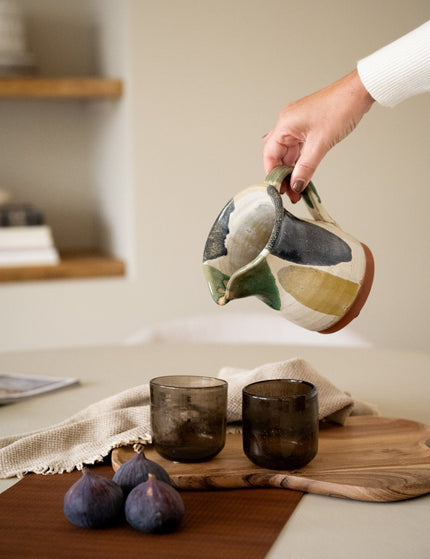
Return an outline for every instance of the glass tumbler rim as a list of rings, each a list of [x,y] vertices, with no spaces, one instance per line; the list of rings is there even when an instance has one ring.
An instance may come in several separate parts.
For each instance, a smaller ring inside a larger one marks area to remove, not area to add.
[[[310,399],[316,397],[318,393],[316,386],[310,382],[300,379],[280,379],[275,378],[271,379],[265,379],[248,384],[242,390],[243,395],[261,400],[274,401],[282,401],[291,400],[299,398],[303,398]],[[308,391],[301,393],[285,395],[262,395],[252,392],[250,389],[259,385],[267,384],[272,383],[306,385],[309,389]]]
[[[213,390],[225,387],[228,385],[227,381],[221,378],[203,375],[179,374],[173,374],[169,375],[163,375],[150,379],[150,385],[159,387],[160,388],[166,388],[174,390],[199,390],[203,389],[208,390]],[[182,385],[178,384],[173,384],[174,380],[178,380],[181,379],[190,379],[194,380],[199,379],[204,379],[211,382],[208,384],[204,384],[196,385],[186,384]]]

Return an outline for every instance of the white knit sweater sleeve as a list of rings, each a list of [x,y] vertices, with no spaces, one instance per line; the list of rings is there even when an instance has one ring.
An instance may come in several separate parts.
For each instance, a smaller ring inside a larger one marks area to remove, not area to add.
[[[393,107],[402,101],[417,94],[430,91],[430,20],[421,26],[363,59],[358,62],[357,69],[361,80],[370,95],[381,105]]]

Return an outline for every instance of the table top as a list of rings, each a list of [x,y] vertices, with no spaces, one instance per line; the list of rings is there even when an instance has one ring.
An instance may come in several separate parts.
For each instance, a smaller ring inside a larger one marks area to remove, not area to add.
[[[354,398],[375,404],[383,416],[403,418],[430,424],[430,407],[427,400],[430,389],[430,353],[363,348],[348,348],[260,345],[159,343],[134,346],[86,347],[48,350],[0,353],[0,372],[26,373],[80,378],[80,385],[39,396],[10,405],[0,406],[0,436],[22,433],[45,427],[65,419],[90,404],[128,388],[147,382],[151,378],[162,374],[177,373],[216,375],[222,366],[231,366],[250,369],[265,363],[279,361],[297,357],[305,359],[319,372],[340,388],[351,393]],[[377,557],[381,558],[430,557],[430,533],[427,528],[430,515],[430,495],[411,500],[394,503],[368,503],[308,494],[301,501],[268,555],[268,559],[285,559],[302,557],[359,558]],[[0,491],[4,490],[17,480],[0,480]]]

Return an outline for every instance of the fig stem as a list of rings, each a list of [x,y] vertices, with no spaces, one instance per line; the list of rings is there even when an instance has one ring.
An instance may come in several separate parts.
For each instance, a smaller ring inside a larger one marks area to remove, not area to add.
[[[141,454],[144,456],[144,445],[141,443],[137,443],[133,445],[133,448],[136,453]]]

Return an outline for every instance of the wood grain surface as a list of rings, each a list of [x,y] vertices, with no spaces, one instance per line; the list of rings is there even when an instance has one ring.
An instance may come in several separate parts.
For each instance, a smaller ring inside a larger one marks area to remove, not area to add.
[[[145,452],[146,456],[162,465],[167,470],[177,488],[198,490],[207,489],[264,487],[288,488],[316,494],[367,501],[384,502],[403,500],[430,493],[430,426],[409,420],[369,416],[349,417],[345,425],[321,424],[318,454],[311,463],[301,469],[287,471],[269,470],[254,465],[244,454],[242,448],[242,438],[240,434],[228,434],[225,447],[219,455],[209,462],[187,464],[172,462],[163,458],[150,446]],[[112,451],[112,464],[114,471],[134,455],[133,447],[122,447]]]
[[[75,279],[101,277],[125,276],[125,263],[117,258],[105,255],[94,249],[70,249],[65,251],[60,251],[60,262],[55,265],[44,265],[12,266],[0,268],[0,283],[41,280]]]
[[[65,77],[28,76],[24,77],[8,77],[0,79],[0,98],[43,99],[56,99],[75,98],[79,99],[92,98],[119,98],[122,94],[123,86],[121,80],[94,76],[80,77]]]

